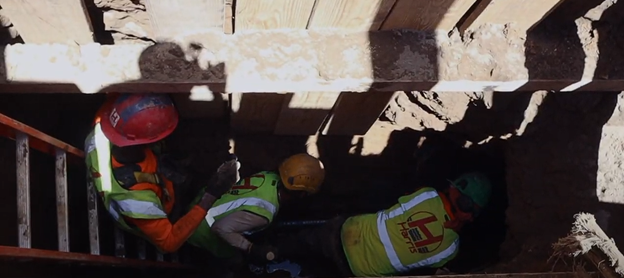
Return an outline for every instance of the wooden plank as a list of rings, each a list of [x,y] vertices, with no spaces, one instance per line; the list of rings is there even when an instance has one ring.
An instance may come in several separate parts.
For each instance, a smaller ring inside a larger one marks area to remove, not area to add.
[[[377,120],[395,94],[394,92],[372,92],[360,93],[346,92],[340,94],[328,123],[322,133],[324,135],[364,135]]]
[[[225,0],[224,7],[224,25],[223,29],[225,34],[233,34],[234,30],[234,13],[233,15],[234,7],[234,0]]]
[[[87,198],[88,218],[89,232],[90,254],[93,255],[100,255],[99,234],[99,224],[98,213],[97,200],[98,196],[93,178],[89,169],[88,168],[86,172],[87,178]]]
[[[435,1],[427,0],[397,0],[396,4],[382,25],[381,30],[400,29],[412,29],[432,31],[433,30],[440,30],[449,31],[453,29],[458,22],[470,8],[474,4],[476,0],[439,0]]]
[[[230,120],[231,129],[235,132],[241,134],[254,134],[272,134],[275,129],[276,122],[279,116],[286,94],[268,93],[249,93],[243,94],[237,93],[231,95],[231,100],[232,114]]]
[[[467,16],[465,22],[458,28],[462,32],[473,30],[486,23],[495,24],[503,24],[512,23],[516,29],[523,31],[527,31],[537,24],[559,5],[564,0],[542,0],[538,1],[530,0],[486,0],[480,1],[472,13]]]
[[[300,94],[288,94],[284,99],[281,111],[277,120],[274,133],[277,135],[315,135],[327,117],[330,111],[336,102],[340,94],[335,92],[311,92]]]
[[[31,248],[31,219],[30,196],[30,176],[29,135],[18,131],[16,138],[16,170],[17,190],[18,238],[18,247],[25,248]]]
[[[92,26],[83,0],[23,0],[19,1],[13,0],[0,0],[0,5],[18,31],[23,40],[27,43],[58,43],[77,44],[81,45],[94,42]]]
[[[211,29],[216,29],[223,30],[224,26],[224,11],[225,4],[224,0],[144,0],[149,17],[153,32],[153,37],[157,40],[168,40],[188,34],[193,34]]]
[[[242,30],[269,29],[289,28],[302,29],[306,29],[314,4],[315,0],[264,0],[260,1],[256,0],[237,0],[235,9],[236,11],[235,32]]]
[[[58,242],[58,250],[64,252],[69,252],[69,227],[68,206],[67,183],[67,172],[66,153],[64,150],[56,148],[56,169],[55,173],[56,193],[57,220]]]
[[[327,28],[341,28],[360,31],[378,30],[397,0],[375,0],[363,1],[341,0],[317,0],[315,8],[307,28],[313,30]]]

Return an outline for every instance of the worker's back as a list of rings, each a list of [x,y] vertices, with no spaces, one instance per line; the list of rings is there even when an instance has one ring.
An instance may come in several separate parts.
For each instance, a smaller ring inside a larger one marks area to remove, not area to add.
[[[422,188],[414,193],[400,198],[398,203],[390,208],[374,214],[368,214],[351,217],[343,225],[341,234],[344,251],[353,274],[360,277],[383,276],[389,276],[421,267],[439,267],[456,256],[459,245],[459,238],[457,233],[451,229],[445,228],[444,223],[448,221],[451,217],[445,208],[445,203],[433,188]]]
[[[237,182],[228,193],[224,195],[214,203],[213,207],[208,210],[208,214],[188,240],[187,242],[193,245],[210,251],[213,255],[224,258],[232,257],[235,253],[235,249],[219,238],[211,228],[217,220],[222,219],[235,212],[242,211],[246,211],[265,218],[268,225],[272,222],[279,209],[278,190],[278,185],[280,178],[278,172],[266,171],[262,171]],[[199,201],[198,197],[193,204]],[[247,232],[255,232],[253,231],[244,231]]]

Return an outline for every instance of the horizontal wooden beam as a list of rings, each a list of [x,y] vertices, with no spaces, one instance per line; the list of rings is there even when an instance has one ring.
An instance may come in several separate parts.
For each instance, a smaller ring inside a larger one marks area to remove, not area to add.
[[[186,38],[186,43],[163,43],[150,46],[136,45],[110,45],[16,44],[0,48],[4,56],[4,66],[0,66],[0,92],[23,92],[40,90],[71,91],[90,93],[113,91],[142,92],[189,92],[207,88],[214,92],[295,92],[323,92],[408,91],[421,90],[444,91],[474,91],[563,90],[573,84],[589,84],[579,90],[620,91],[624,86],[624,78],[615,71],[606,79],[598,80],[583,74],[583,63],[596,63],[597,57],[572,57],[568,52],[557,49],[554,40],[542,42],[526,42],[524,37],[504,32],[502,27],[476,35],[466,42],[456,35],[435,37],[431,34],[412,31],[381,31],[343,34],[330,31],[290,31],[284,30],[248,32],[225,36],[221,31],[198,35],[193,39]],[[579,60],[581,68],[563,67],[557,62],[571,59]],[[525,59],[525,44],[531,46],[529,59]],[[48,85],[35,85],[42,83],[58,84],[53,88]]]

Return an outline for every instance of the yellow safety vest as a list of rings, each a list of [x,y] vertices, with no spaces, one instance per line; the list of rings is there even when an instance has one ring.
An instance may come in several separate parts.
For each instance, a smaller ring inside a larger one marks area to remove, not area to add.
[[[414,193],[400,198],[398,203],[390,208],[374,214],[366,214],[349,218],[342,226],[341,235],[343,248],[351,269],[354,275],[360,277],[389,276],[403,273],[416,268],[429,267],[440,267],[455,257],[459,246],[459,238],[457,233],[451,229],[444,228],[444,223],[450,219],[438,194],[433,188],[423,188]]]

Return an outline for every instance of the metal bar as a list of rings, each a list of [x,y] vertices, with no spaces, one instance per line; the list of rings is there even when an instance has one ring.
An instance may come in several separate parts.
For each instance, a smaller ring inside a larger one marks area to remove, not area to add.
[[[146,260],[142,260],[122,258],[118,258],[111,256],[92,255],[80,253],[54,251],[50,250],[32,249],[27,249],[16,247],[0,246],[0,258],[5,259],[37,259],[58,261],[84,263],[84,264],[118,266],[161,268],[174,268],[187,269],[191,268],[189,265],[177,264],[166,262],[157,262]]]
[[[144,260],[146,259],[146,241],[142,238],[137,238],[137,255],[139,259]]]
[[[305,220],[303,221],[292,221],[278,222],[277,225],[278,227],[289,226],[308,226],[319,225],[323,224],[327,222],[327,220]]]
[[[68,211],[67,182],[67,175],[66,152],[61,149],[56,149],[56,169],[55,173],[56,177],[56,202],[57,212],[58,246],[59,251],[69,252],[69,234]]]
[[[16,135],[16,158],[17,190],[17,202],[18,224],[18,246],[22,248],[31,248],[30,210],[30,198],[29,191],[30,187],[29,162],[29,136],[19,131]]]
[[[120,229],[116,226],[114,226],[115,244],[115,256],[118,257],[125,258],[126,253],[125,244],[125,237],[122,230]]]
[[[90,253],[94,255],[100,255],[99,236],[99,227],[97,203],[97,194],[94,181],[88,169],[87,170],[87,201],[88,213],[89,233],[90,249]]]
[[[30,136],[46,143],[52,146],[54,146],[42,151],[55,155],[55,149],[53,148],[58,148],[79,157],[84,157],[84,152],[68,144],[46,134],[38,130],[20,122],[0,113],[0,124],[5,125]]]

